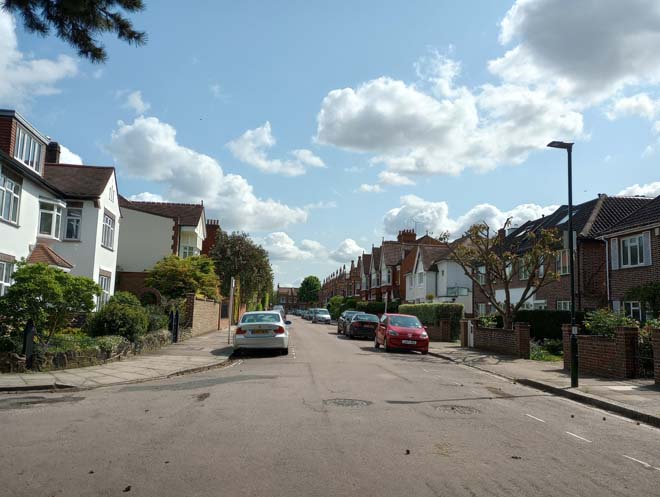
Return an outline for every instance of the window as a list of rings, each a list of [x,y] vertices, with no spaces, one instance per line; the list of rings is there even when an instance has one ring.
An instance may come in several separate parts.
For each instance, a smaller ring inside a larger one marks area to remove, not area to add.
[[[414,278],[411,276],[407,276],[408,283],[408,287],[411,289],[413,288],[414,284]]]
[[[420,286],[424,284],[424,273],[418,273],[417,278],[419,287]]]
[[[645,265],[644,242],[643,235],[639,234],[631,237],[621,239],[621,267],[631,267]]]
[[[546,310],[547,308],[547,304],[545,300],[539,300],[533,302],[533,307],[531,307],[535,310]]]
[[[285,304],[286,302],[286,298],[284,297],[280,297],[280,304]]]
[[[569,249],[564,249],[557,252],[556,267],[556,272],[560,275],[565,275],[569,274],[570,270],[570,262]]]
[[[0,296],[4,295],[9,287],[12,283],[13,263],[0,261]]]
[[[558,300],[556,304],[556,310],[565,311],[570,311],[571,306],[571,302],[569,301],[560,301]]]
[[[391,283],[391,279],[392,273],[391,268],[390,270],[388,267],[386,276],[387,278],[386,283],[389,284]]]
[[[486,284],[486,267],[484,266],[479,266],[477,269],[477,274],[476,278],[478,283],[482,285]]]
[[[14,157],[32,169],[38,172],[41,172],[41,157],[42,145],[29,133],[22,127],[18,126],[17,129],[14,151]]]
[[[99,309],[105,305],[109,301],[110,297],[110,290],[111,274],[99,274],[99,285],[102,290],[102,292],[99,298],[98,307]]]
[[[112,202],[114,202],[115,198],[115,193],[114,186],[110,186],[109,193],[109,200]]]
[[[64,238],[67,240],[80,240],[80,236],[82,213],[82,208],[67,208],[66,215],[66,219],[65,234]]]
[[[182,258],[192,257],[193,256],[198,255],[198,252],[196,247],[190,246],[183,246],[182,249]]]
[[[529,279],[530,273],[529,269],[525,264],[521,262],[519,266],[519,279],[521,280],[525,280]]]
[[[115,220],[111,215],[106,212],[104,215],[103,221],[102,242],[102,246],[111,250],[113,249],[114,238]]]
[[[480,316],[484,316],[487,314],[486,307],[486,303],[478,303],[478,315]]]
[[[637,321],[641,321],[641,307],[640,302],[636,301],[629,302],[624,302],[624,308],[626,316],[631,317]]]
[[[0,219],[16,224],[18,223],[18,215],[20,202],[21,186],[16,182],[6,177],[0,170]]]
[[[40,212],[39,235],[52,237],[53,238],[60,238],[60,231],[62,211],[62,206],[56,204],[51,202],[44,201],[40,201]]]

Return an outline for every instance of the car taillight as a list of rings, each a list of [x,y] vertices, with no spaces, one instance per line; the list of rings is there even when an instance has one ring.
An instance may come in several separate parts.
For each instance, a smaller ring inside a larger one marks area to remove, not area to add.
[[[240,334],[245,334],[246,332],[247,331],[239,327],[235,329],[235,334],[239,335]]]
[[[281,334],[285,333],[285,328],[281,326],[280,326],[274,330],[274,333],[277,334]]]

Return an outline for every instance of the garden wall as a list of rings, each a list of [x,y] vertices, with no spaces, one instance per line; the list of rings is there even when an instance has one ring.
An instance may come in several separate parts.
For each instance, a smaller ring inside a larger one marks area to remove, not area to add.
[[[495,352],[527,359],[530,357],[530,326],[526,323],[515,323],[513,330],[480,327],[475,319],[473,322],[474,342],[474,348]],[[466,343],[467,345],[467,338],[465,338]]]
[[[452,341],[451,324],[451,319],[440,319],[437,325],[433,326],[427,326],[427,331],[430,341]]]

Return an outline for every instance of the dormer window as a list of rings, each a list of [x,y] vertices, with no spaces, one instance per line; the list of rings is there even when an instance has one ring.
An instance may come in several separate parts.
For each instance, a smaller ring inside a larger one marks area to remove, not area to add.
[[[42,156],[42,144],[32,135],[20,126],[17,126],[16,138],[14,150],[14,158],[22,162],[27,166],[41,174],[42,166],[41,158]]]

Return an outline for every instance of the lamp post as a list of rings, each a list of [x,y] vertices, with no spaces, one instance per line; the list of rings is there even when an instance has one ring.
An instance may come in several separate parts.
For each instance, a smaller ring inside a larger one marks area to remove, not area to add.
[[[578,352],[577,329],[575,318],[575,289],[574,264],[573,216],[572,187],[572,149],[574,144],[571,142],[552,141],[547,146],[551,148],[563,149],[567,151],[568,169],[568,234],[569,256],[570,285],[571,301],[570,314],[571,312],[571,337],[570,341],[571,355],[571,387],[578,387]]]

